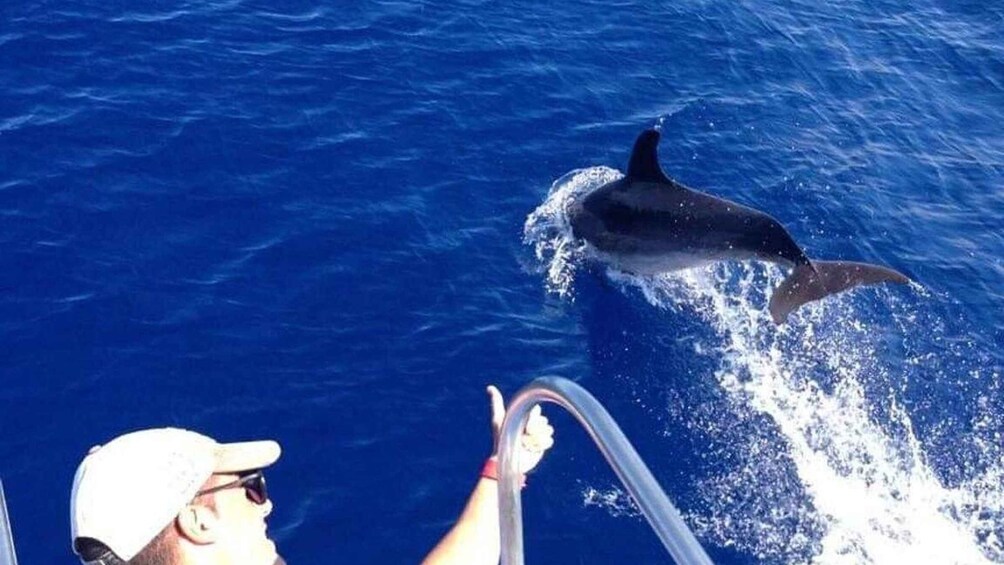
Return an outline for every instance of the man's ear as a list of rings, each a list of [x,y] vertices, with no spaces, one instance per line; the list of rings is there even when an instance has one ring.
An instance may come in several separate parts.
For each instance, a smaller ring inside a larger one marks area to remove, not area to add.
[[[218,536],[218,517],[212,510],[207,507],[199,505],[187,505],[178,515],[176,520],[180,535],[198,545],[204,545],[214,543]]]

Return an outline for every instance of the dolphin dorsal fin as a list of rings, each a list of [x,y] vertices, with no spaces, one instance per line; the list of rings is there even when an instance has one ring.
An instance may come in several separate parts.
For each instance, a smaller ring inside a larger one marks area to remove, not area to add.
[[[664,174],[658,162],[657,148],[661,133],[654,129],[649,129],[642,132],[635,142],[626,176],[637,181],[673,184],[671,180]]]

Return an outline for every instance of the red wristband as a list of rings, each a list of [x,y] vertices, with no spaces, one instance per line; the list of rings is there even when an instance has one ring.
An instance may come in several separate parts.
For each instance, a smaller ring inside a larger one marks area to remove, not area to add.
[[[481,477],[493,480],[498,481],[499,477],[498,463],[497,458],[493,456],[488,458],[482,468],[480,475]],[[525,489],[526,483],[526,474],[520,474],[520,487]]]

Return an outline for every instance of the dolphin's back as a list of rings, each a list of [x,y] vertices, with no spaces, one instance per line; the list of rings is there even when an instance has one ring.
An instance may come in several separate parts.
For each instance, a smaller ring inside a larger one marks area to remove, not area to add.
[[[811,261],[783,226],[768,214],[734,202],[690,189],[666,176],[658,164],[656,150],[660,134],[653,129],[642,133],[635,142],[626,177],[605,185],[571,203],[568,212],[574,236],[589,242],[619,268],[641,274],[652,274],[695,266],[721,260],[754,258],[795,267],[771,297],[770,310],[775,322],[782,323],[791,312],[806,303],[855,286],[885,282],[908,282],[902,274],[881,266],[857,263]]]
[[[622,254],[691,253],[702,256],[706,261],[755,258],[792,265],[808,263],[808,259],[780,223],[767,214],[731,201],[693,190],[667,178],[664,182],[638,181],[629,176],[599,188],[573,207],[572,218],[573,233],[604,252]]]

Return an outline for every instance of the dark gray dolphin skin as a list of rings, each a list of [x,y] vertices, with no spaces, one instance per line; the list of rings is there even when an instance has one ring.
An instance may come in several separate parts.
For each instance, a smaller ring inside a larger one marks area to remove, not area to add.
[[[771,296],[769,309],[775,324],[782,324],[790,313],[804,304],[856,286],[887,282],[907,283],[910,279],[896,271],[882,266],[851,262],[811,261],[777,220],[758,210],[690,189],[668,178],[661,169],[657,161],[658,130],[646,130],[636,140],[626,177],[602,186],[570,204],[568,214],[575,237],[587,241],[617,268],[639,274],[657,274],[724,260],[758,259],[793,267],[792,271]]]

